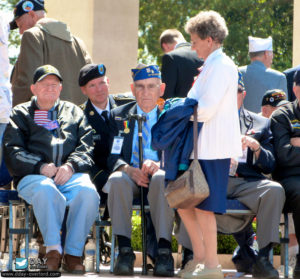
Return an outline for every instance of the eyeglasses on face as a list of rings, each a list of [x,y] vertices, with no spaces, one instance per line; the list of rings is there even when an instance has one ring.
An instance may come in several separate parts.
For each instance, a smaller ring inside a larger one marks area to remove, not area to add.
[[[157,84],[149,84],[145,86],[146,85],[139,84],[135,84],[135,88],[136,92],[144,92],[147,88],[147,91],[153,92],[154,91],[161,85]]]

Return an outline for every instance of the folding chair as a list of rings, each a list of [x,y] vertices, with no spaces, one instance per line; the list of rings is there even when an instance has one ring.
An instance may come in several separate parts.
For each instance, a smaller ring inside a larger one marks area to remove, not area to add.
[[[9,227],[8,231],[9,235],[9,270],[12,270],[13,252],[13,235],[16,234],[25,234],[25,257],[28,258],[29,254],[29,239],[31,230],[30,229],[30,225],[29,220],[30,210],[29,205],[26,204],[23,200],[18,197],[18,194],[16,190],[0,190],[0,206],[7,207],[9,207]],[[14,217],[13,206],[17,206],[15,205],[24,205],[25,209],[25,228],[14,228],[14,220],[16,217],[15,215]]]
[[[282,243],[281,255],[283,256],[284,270],[284,278],[288,278],[288,248],[289,239],[288,236],[288,213],[284,212],[284,223],[279,224],[284,226],[284,235],[280,240],[281,245]],[[227,199],[227,203],[226,214],[228,214],[235,215],[233,214],[255,216],[255,214],[246,206],[237,200],[235,199]],[[272,264],[273,262],[273,249],[271,249],[270,254],[270,260]]]

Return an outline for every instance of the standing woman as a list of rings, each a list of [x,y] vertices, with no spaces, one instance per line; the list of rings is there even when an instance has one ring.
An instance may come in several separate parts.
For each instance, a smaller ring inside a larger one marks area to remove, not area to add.
[[[214,11],[204,11],[187,21],[186,30],[191,36],[192,49],[196,51],[198,56],[205,61],[201,72],[187,96],[198,101],[198,122],[204,122],[198,138],[198,158],[210,188],[210,196],[195,208],[189,209],[177,209],[191,239],[194,255],[193,263],[203,263],[205,266],[198,264],[193,272],[184,272],[183,278],[224,278],[217,256],[217,231],[214,213],[226,213],[226,195],[230,163],[230,158],[236,158],[242,154],[236,96],[238,80],[238,73],[237,68],[233,61],[222,52],[222,42],[228,34],[228,30],[224,18],[218,13]]]

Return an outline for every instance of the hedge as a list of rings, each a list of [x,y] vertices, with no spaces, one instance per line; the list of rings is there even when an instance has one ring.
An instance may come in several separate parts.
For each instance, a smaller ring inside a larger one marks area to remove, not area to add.
[[[134,212],[132,218],[132,246],[135,251],[141,251],[142,249],[141,236],[141,219],[139,213],[140,212]],[[237,243],[232,235],[218,234],[217,238],[218,242],[218,254],[233,254],[234,249],[237,247]],[[178,248],[178,244],[176,239],[174,235],[172,237],[172,252],[177,252]],[[276,245],[274,248],[274,254],[276,255],[280,255],[280,245]],[[253,224],[254,231],[256,232],[256,221],[254,220],[252,224]]]

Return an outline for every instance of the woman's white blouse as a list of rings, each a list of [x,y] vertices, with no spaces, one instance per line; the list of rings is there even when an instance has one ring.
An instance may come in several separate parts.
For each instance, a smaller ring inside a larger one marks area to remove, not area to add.
[[[237,67],[231,59],[223,53],[220,47],[209,55],[204,64],[201,72],[187,96],[198,101],[198,122],[204,122],[203,126],[198,139],[198,159],[214,159],[235,158],[242,155],[240,130],[237,103],[238,73]],[[191,158],[194,158],[192,152]]]

